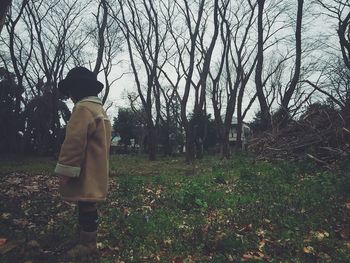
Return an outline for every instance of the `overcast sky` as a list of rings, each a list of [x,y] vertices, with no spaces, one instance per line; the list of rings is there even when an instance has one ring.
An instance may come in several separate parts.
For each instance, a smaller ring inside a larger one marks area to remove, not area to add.
[[[333,20],[324,15],[316,16],[320,9],[319,7],[313,10],[306,10],[303,22],[304,27],[302,32],[303,44],[308,43],[311,41],[321,41],[331,43],[331,46],[338,48],[338,44],[336,36],[336,21]],[[109,116],[116,116],[118,107],[128,107],[128,101],[125,95],[129,92],[135,92],[136,88],[133,74],[131,73],[125,75],[113,85],[110,91],[109,100],[113,102],[113,107],[109,109]],[[123,73],[127,72],[131,72],[128,54],[125,52],[119,55],[118,59],[125,61],[113,69],[113,76],[111,79],[118,77]],[[253,119],[254,115],[259,109],[259,105],[257,99],[248,114],[245,121],[249,122]],[[302,63],[308,60],[317,59],[317,55],[322,54],[325,50],[316,52],[315,57],[303,58]],[[208,97],[207,110],[208,108],[208,113],[212,113],[212,109],[211,102]],[[289,32],[284,31],[279,34],[293,34],[293,28],[289,28]],[[255,89],[254,84],[252,81],[249,86],[250,89]],[[265,63],[267,63],[269,59],[269,55],[265,55]],[[308,3],[306,0],[304,10],[308,8]],[[212,61],[215,61],[219,58],[214,55]],[[245,99],[244,103],[247,104],[250,99]],[[285,47],[281,46],[280,45],[281,53]],[[189,101],[189,111],[191,108],[191,101]],[[220,52],[216,52],[216,56],[220,56]],[[254,72],[251,78],[254,79]],[[99,80],[103,82],[103,78]]]

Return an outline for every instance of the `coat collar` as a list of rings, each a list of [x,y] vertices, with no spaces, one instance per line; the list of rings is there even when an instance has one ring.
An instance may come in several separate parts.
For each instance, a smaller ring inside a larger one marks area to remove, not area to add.
[[[84,102],[87,101],[96,103],[102,105],[102,101],[99,97],[95,96],[89,96],[87,97],[86,97],[77,102],[78,103]]]

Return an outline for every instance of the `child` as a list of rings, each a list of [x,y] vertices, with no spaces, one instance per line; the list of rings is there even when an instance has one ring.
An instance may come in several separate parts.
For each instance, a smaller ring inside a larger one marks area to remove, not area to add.
[[[65,79],[59,83],[58,88],[61,93],[70,97],[75,105],[70,119],[67,125],[65,139],[62,145],[57,165],[54,172],[60,177],[60,192],[63,199],[73,202],[77,202],[79,214],[80,239],[79,244],[66,253],[68,258],[73,258],[85,256],[97,253],[96,241],[98,216],[96,203],[106,200],[108,188],[109,156],[109,152],[111,137],[111,124],[102,106],[102,102],[97,96],[103,88],[103,84],[99,82],[93,72],[83,67],[76,67],[69,71]]]

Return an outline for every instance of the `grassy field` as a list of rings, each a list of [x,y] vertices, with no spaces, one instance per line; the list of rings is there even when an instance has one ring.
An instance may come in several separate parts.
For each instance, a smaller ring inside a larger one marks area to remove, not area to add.
[[[308,162],[297,163],[256,161],[253,156],[239,155],[230,160],[221,160],[215,157],[206,157],[192,165],[185,165],[183,157],[161,158],[155,162],[148,162],[144,156],[112,156],[109,200],[100,207],[101,215],[98,242],[101,253],[100,257],[90,260],[85,259],[80,262],[261,262],[350,262],[350,174],[346,171],[325,171]],[[0,262],[59,262],[70,239],[74,238],[77,224],[75,206],[61,201],[57,192],[57,179],[52,174],[56,161],[51,158],[0,158],[1,173],[0,208]]]

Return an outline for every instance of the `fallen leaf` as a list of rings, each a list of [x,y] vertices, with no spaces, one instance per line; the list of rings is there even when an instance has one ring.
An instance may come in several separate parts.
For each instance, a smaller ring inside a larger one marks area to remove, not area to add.
[[[5,244],[7,240],[6,238],[0,238],[0,247],[4,245],[5,245]]]
[[[152,207],[150,206],[142,206],[142,208],[144,208],[146,210],[151,211],[152,209]]]
[[[320,252],[318,256],[323,260],[320,262],[332,262],[332,258],[327,253],[321,252]]]
[[[243,255],[241,259],[242,261],[255,260],[267,260],[268,258],[269,257],[261,252],[257,251],[250,251],[248,252],[247,252]]]
[[[256,230],[256,234],[260,237],[264,237],[267,231],[261,228],[259,228]]]
[[[182,258],[178,256],[177,256],[172,259],[172,263],[183,263],[184,262]]]
[[[172,240],[168,238],[169,239],[164,240],[164,244],[167,245],[171,245],[172,244]]]
[[[206,224],[206,225],[201,228],[203,229],[201,229],[203,234],[206,235],[208,234],[209,228],[209,224]]]
[[[240,229],[237,231],[242,232],[243,232],[252,230],[252,224],[247,224],[249,225],[245,225]]]
[[[266,243],[265,240],[261,240],[263,241],[260,241],[258,247],[259,251],[263,251],[262,250],[264,247]]]
[[[315,252],[314,248],[311,246],[307,246],[303,248],[304,253],[309,254],[314,254]]]
[[[97,245],[98,250],[99,249],[103,249],[104,247],[103,243],[102,242],[98,242]]]
[[[348,240],[350,236],[350,230],[348,227],[343,229],[339,232],[341,238],[347,240]]]
[[[315,233],[315,237],[320,241],[324,239],[324,238],[329,236],[330,235],[326,232],[324,232],[316,231]]]
[[[18,246],[24,243],[24,240],[12,240],[8,242],[2,246],[0,246],[0,255],[3,255],[12,250]]]
[[[28,220],[24,219],[14,219],[13,222],[16,226],[17,225],[24,227],[28,225],[29,224]]]
[[[195,262],[192,257],[193,256],[187,256],[189,257],[185,258],[183,262],[186,263],[194,263]]]
[[[125,218],[129,216],[130,214],[130,212],[128,208],[126,207],[123,208],[123,213]]]
[[[146,188],[146,192],[149,193],[154,193],[154,191],[152,189]]]
[[[40,243],[39,245],[38,241],[34,240],[30,240],[27,244],[28,247],[32,249],[39,249],[40,247]]]
[[[3,213],[0,217],[1,219],[5,219],[6,220],[10,218],[11,216],[11,214],[9,213]]]

